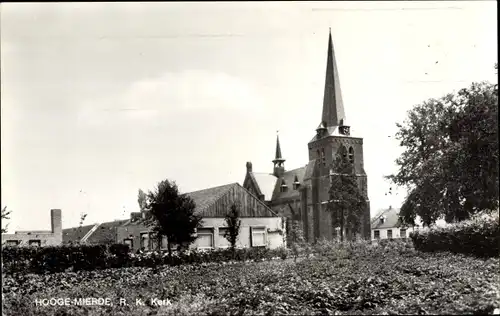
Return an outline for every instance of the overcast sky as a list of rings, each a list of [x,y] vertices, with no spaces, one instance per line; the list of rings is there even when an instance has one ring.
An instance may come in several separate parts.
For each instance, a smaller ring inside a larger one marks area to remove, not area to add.
[[[353,133],[364,137],[364,160],[373,215],[380,208],[401,205],[406,191],[400,190],[392,198],[385,195],[391,185],[382,177],[395,171],[394,161],[402,150],[394,140],[395,126],[413,105],[483,80],[497,81],[493,63],[497,61],[497,18],[495,1],[425,2],[329,2],[142,3],[1,3],[1,184],[2,204],[13,210],[8,231],[50,228],[50,208],[63,209],[63,228],[78,226],[80,213],[88,213],[86,224],[128,217],[130,212],[138,211],[137,190],[149,190],[160,180],[168,178],[176,181],[183,192],[191,191],[244,180],[246,161],[252,161],[254,171],[271,172],[277,129],[279,133],[286,169],[306,166],[308,159],[307,144],[314,135],[321,117],[329,26],[332,32],[347,119]]]

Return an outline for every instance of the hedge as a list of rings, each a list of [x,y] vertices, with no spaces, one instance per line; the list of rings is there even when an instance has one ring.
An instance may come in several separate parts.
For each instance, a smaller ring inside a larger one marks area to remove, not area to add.
[[[2,260],[3,270],[7,273],[25,272],[32,273],[50,273],[63,272],[69,269],[74,271],[85,270],[90,270],[121,266],[128,260],[128,254],[129,250],[128,245],[118,244],[113,245],[80,245],[40,247],[2,247]]]
[[[472,219],[443,227],[436,227],[414,232],[410,234],[415,249],[425,252],[433,252],[446,251],[486,258],[497,257],[500,255],[500,237],[499,216],[498,211],[494,212],[483,213],[472,218]]]
[[[20,273],[33,273],[38,274],[85,270],[89,271],[110,268],[135,267],[155,267],[161,265],[175,265],[211,262],[246,261],[250,260],[254,261],[274,258],[278,257],[284,259],[288,256],[288,251],[284,249],[273,250],[265,248],[257,248],[235,249],[234,254],[230,249],[211,251],[188,251],[181,253],[174,253],[171,257],[165,252],[151,252],[140,254],[130,253],[128,245],[120,244],[110,245],[77,245],[42,247],[38,248],[32,247],[2,247],[2,262],[3,272],[7,274]]]

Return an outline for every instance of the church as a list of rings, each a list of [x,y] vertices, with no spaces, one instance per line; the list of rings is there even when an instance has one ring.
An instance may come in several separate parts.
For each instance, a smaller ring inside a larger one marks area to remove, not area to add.
[[[233,183],[188,193],[195,203],[196,207],[195,212],[203,217],[204,225],[197,230],[197,241],[191,246],[201,249],[214,249],[227,247],[227,241],[224,236],[225,227],[224,216],[233,202],[241,203],[242,228],[237,246],[246,247],[261,247],[278,248],[286,245],[292,223],[299,224],[307,241],[313,243],[322,239],[332,240],[338,238],[339,234],[338,228],[333,228],[331,214],[328,210],[330,182],[333,162],[338,154],[346,155],[353,164],[359,187],[368,204],[361,222],[361,237],[371,240],[370,211],[367,189],[367,176],[364,169],[363,154],[363,139],[352,135],[346,121],[332,39],[330,31],[329,37],[323,107],[321,119],[312,138],[307,145],[309,161],[305,166],[289,170],[285,168],[285,160],[278,137],[277,140],[272,172],[255,172],[251,162],[246,162],[246,174],[243,184]],[[77,243],[102,244],[123,243],[129,244],[132,250],[145,249],[157,249],[154,240],[150,238],[151,228],[144,224],[145,212],[132,212],[129,219],[64,229],[62,235],[62,244]],[[348,240],[356,236],[346,228],[345,235]],[[161,249],[166,247],[162,239]]]
[[[367,201],[367,208],[361,224],[362,229],[361,236],[365,239],[370,239],[370,206],[367,191],[367,176],[364,169],[363,154],[363,138],[352,135],[346,120],[332,38],[330,30],[329,36],[323,106],[321,120],[315,131],[315,135],[307,145],[309,161],[304,167],[289,170],[285,168],[285,159],[282,153],[278,135],[276,142],[276,149],[272,172],[255,172],[251,162],[246,162],[246,175],[242,186],[263,201],[275,212],[286,218],[288,228],[294,222],[299,223],[306,241],[313,242],[322,239],[332,240],[338,238],[339,230],[333,228],[331,215],[327,208],[329,197],[331,167],[336,155],[342,152],[348,155],[349,159],[353,164],[359,187]],[[355,236],[347,228],[345,234],[348,240]]]

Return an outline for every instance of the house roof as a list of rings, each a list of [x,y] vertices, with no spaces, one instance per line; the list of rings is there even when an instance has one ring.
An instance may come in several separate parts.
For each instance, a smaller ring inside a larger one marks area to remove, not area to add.
[[[203,217],[224,217],[227,213],[229,205],[233,201],[242,202],[240,211],[242,217],[274,217],[278,216],[268,205],[238,183],[234,183],[226,185],[207,189],[194,192],[186,193],[192,198],[196,204],[195,213],[199,214]]]
[[[285,171],[282,177],[280,177],[278,181],[276,181],[275,187],[273,193],[272,199],[274,200],[298,197],[300,196],[300,192],[293,189],[293,183],[296,175],[301,185],[303,184],[304,177],[306,169],[306,167],[301,167],[293,170]],[[281,192],[280,187],[281,189],[282,181],[286,184],[288,188],[285,192]]]
[[[251,172],[250,174],[255,180],[262,194],[264,194],[264,200],[268,201],[272,199],[273,193],[276,183],[277,179],[273,174],[265,173],[261,173]]]
[[[96,225],[94,224],[90,224],[92,225],[87,225],[79,227],[70,228],[64,229],[62,231],[62,236],[63,242],[64,244],[72,242],[78,242]]]
[[[388,209],[384,209],[380,210],[374,218],[372,218],[371,224],[371,228],[374,229],[393,228],[398,227],[402,224],[401,223],[399,219],[399,215],[400,209],[398,208],[386,208]],[[383,215],[385,221],[381,222],[380,220]]]
[[[129,219],[125,219],[123,220],[118,220],[109,222],[101,223],[93,233],[87,238],[86,243],[90,243],[115,242],[116,236],[116,228],[122,226],[128,222],[129,222]]]
[[[211,205],[214,203],[223,195],[236,185],[239,185],[236,183],[231,183],[233,184],[228,184],[210,188],[196,191],[192,192],[186,193],[188,196],[192,198],[196,205],[195,212],[197,214],[203,215],[203,211],[207,209]]]
[[[305,168],[304,176],[303,180],[307,180],[312,178],[313,176],[317,161],[316,159],[310,161],[309,162]]]

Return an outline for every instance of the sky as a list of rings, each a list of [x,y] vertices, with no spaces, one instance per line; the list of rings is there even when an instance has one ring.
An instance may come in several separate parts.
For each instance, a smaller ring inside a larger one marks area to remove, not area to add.
[[[383,177],[396,171],[395,160],[403,150],[394,138],[397,122],[403,122],[408,109],[430,98],[437,98],[478,81],[497,82],[494,65],[497,60],[497,1],[392,2],[291,2],[57,3],[2,3],[0,8],[1,66],[1,204],[12,211],[8,231],[50,229],[50,208],[62,208],[63,228],[78,226],[82,212],[88,214],[84,224],[128,218],[130,213],[139,210],[137,199],[138,188],[148,191],[165,178],[176,181],[182,193],[244,180],[246,161],[252,161],[254,171],[271,173],[277,130],[287,170],[305,166],[308,161],[308,145],[321,118],[329,26],[332,33],[346,115],[352,133],[364,137],[364,159],[372,214],[387,206],[400,207],[406,193],[405,188],[395,188]],[[392,186],[393,195],[385,195]]]

